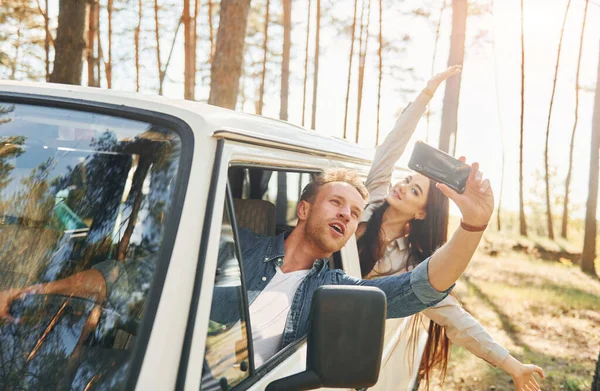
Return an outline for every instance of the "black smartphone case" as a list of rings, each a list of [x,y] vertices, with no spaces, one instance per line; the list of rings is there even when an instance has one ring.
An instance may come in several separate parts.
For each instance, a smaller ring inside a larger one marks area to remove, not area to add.
[[[417,141],[408,164],[409,168],[427,177],[432,180],[445,184],[454,190],[459,193],[463,193],[471,170],[470,166],[442,151],[430,146],[422,141]]]

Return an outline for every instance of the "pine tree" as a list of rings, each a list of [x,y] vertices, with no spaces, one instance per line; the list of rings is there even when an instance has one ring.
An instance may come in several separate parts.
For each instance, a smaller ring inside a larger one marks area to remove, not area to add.
[[[244,44],[248,13],[250,6],[250,0],[223,0],[221,3],[220,18],[214,55],[211,67],[210,93],[208,103],[219,106],[234,109],[236,105],[244,51]]]
[[[596,85],[592,126],[590,165],[588,191],[588,195],[586,211],[584,242],[581,260],[581,270],[586,273],[597,276],[595,270],[597,228],[596,214],[597,210],[599,170],[600,148],[600,57],[599,55],[598,68],[598,75]]]
[[[383,11],[383,0],[379,0],[379,31],[378,40],[379,44],[378,51],[378,58],[379,62],[378,67],[378,81],[377,104],[377,113],[376,128],[376,132],[375,147],[379,144],[380,118],[381,96],[381,92],[383,73],[383,32],[383,21],[382,17]]]
[[[311,10],[312,0],[308,0],[307,7],[307,25],[306,32],[305,55],[304,67],[303,90],[302,117],[301,122],[302,126],[305,126],[306,99],[307,91],[308,70],[309,52],[310,33],[311,19]]]
[[[259,98],[257,110],[257,114],[262,115],[263,107],[264,103],[265,85],[265,81],[267,70],[268,44],[269,14],[270,0],[266,0],[265,14],[264,27],[263,52],[261,78],[259,90]]]
[[[545,168],[546,204],[547,226],[548,237],[553,240],[554,238],[554,232],[550,197],[549,170],[549,142],[551,118],[556,88],[558,74],[560,61],[560,56],[565,27],[571,2],[571,0],[568,0],[563,20],[560,37],[557,50],[557,56],[552,91],[550,100],[545,141],[545,149],[544,160]]]
[[[356,123],[355,142],[358,143],[359,139],[360,124],[362,101],[362,95],[364,83],[364,77],[366,60],[369,37],[370,16],[371,4],[371,0],[367,0],[367,12],[366,21],[363,22],[363,18],[361,14],[361,36],[359,42],[359,65],[358,82],[357,105],[357,116]],[[365,32],[365,36],[363,41],[363,28]]]
[[[350,89],[351,85],[352,63],[354,55],[354,48],[356,27],[356,23],[358,6],[358,0],[354,0],[353,22],[351,28],[351,42],[349,59],[348,74],[346,94],[345,107],[344,121],[343,136],[344,140],[347,136],[347,122],[349,103]]]
[[[561,237],[566,239],[568,235],[567,235],[569,215],[569,191],[572,173],[574,146],[575,137],[579,116],[579,93],[580,89],[579,85],[581,61],[584,38],[585,29],[589,2],[586,2],[585,5],[581,29],[579,47],[577,66],[575,81],[575,114],[569,150],[569,160],[567,176],[565,182],[565,192],[563,208],[563,212],[561,230]]]
[[[283,0],[283,28],[284,32],[283,41],[283,47],[282,54],[283,52],[281,78],[280,113],[279,117],[283,120],[288,120],[289,81],[290,69],[291,43],[291,30],[292,26],[291,22],[292,4],[292,0]],[[283,180],[285,180],[284,176]]]
[[[457,119],[461,80],[460,74],[446,81],[445,93],[443,102],[442,121],[439,144],[440,149],[453,155],[455,150],[450,151],[450,141],[457,138]],[[448,60],[448,66],[463,64],[468,3],[467,0],[453,0],[452,5],[453,10],[452,21],[452,27],[450,53]]]
[[[141,52],[140,43],[140,39],[141,29],[143,17],[143,5],[142,0],[138,0],[138,21],[136,26],[134,30],[134,49],[135,68],[136,78],[136,92],[139,92],[140,88],[140,50]],[[159,43],[157,39],[157,57],[160,62],[160,52],[158,47]],[[160,71],[160,64],[159,66],[159,73]]]
[[[83,54],[86,46],[84,38],[85,26],[86,7],[87,3],[79,0],[60,0],[59,5],[59,10],[58,23],[55,44],[55,55],[53,72],[50,77],[50,81],[55,83],[72,84],[81,85],[83,65]]]
[[[51,35],[45,35],[45,13],[32,0],[5,0],[0,3],[0,41],[2,45],[0,49],[0,77],[10,79],[44,80],[44,64],[45,41],[51,42]]]
[[[313,86],[312,116],[311,119],[311,127],[313,130],[316,129],[317,102],[318,86],[319,67],[320,47],[320,39],[321,17],[321,0],[316,0],[316,27],[315,50],[314,63]]]
[[[524,24],[524,0],[520,0],[521,22],[521,32],[520,36],[521,38],[521,102],[520,125],[519,165],[519,204],[520,226],[520,235],[527,236],[527,227],[524,209],[523,182],[523,156],[524,148],[523,144],[524,134],[524,120],[525,98],[525,57]]]

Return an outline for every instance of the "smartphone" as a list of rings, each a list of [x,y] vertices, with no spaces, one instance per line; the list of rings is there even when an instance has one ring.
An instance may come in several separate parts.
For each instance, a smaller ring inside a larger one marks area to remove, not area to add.
[[[446,153],[427,144],[419,140],[415,145],[410,160],[408,164],[409,168],[427,177],[432,180],[445,184],[458,193],[463,193],[465,189],[467,180],[471,171],[470,165],[462,162]]]

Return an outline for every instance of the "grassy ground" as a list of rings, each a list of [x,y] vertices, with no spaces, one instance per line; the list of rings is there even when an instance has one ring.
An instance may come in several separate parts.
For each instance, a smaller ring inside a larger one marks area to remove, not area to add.
[[[534,255],[501,250],[495,257],[479,252],[474,258],[466,273],[457,285],[455,292],[465,308],[477,318],[497,341],[523,362],[537,364],[544,369],[547,378],[541,382],[542,390],[589,390],[596,359],[600,348],[600,281],[582,273],[578,267],[565,262],[539,260]],[[443,386],[433,385],[430,390],[514,390],[511,378],[501,370],[493,368],[464,349],[453,346],[446,382]]]

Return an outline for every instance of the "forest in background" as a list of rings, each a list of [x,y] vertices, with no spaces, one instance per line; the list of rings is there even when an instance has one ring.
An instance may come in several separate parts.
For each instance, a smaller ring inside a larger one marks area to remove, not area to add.
[[[362,144],[373,139],[376,146],[384,136],[382,116],[390,117],[386,97],[394,95],[395,108],[405,106],[428,77],[446,65],[463,64],[466,55],[496,45],[494,26],[489,22],[498,6],[493,0],[430,0],[418,1],[360,0],[307,0],[303,2],[260,0],[89,0],[1,0],[0,5],[0,77],[4,79],[54,82],[167,95],[278,118],[320,131],[323,111],[327,112],[333,98],[342,109],[334,113],[342,124],[337,135]],[[548,88],[546,116],[540,120],[545,131],[538,144],[544,146],[541,169],[525,170],[528,128],[526,118],[529,109],[527,61],[536,61],[526,48],[528,18],[541,17],[526,11],[528,0],[519,0],[519,12],[511,16],[511,22],[519,26],[519,39],[512,43],[521,55],[511,60],[520,67],[519,92],[509,99],[519,102],[518,144],[507,146],[502,142],[501,180],[495,187],[498,206],[494,224],[497,230],[513,232],[521,236],[545,237],[563,250],[568,242],[583,271],[595,276],[600,132],[600,76],[593,85],[580,82],[581,60],[586,48],[598,62],[598,45],[583,45],[591,29],[589,15],[600,8],[598,0],[560,0],[562,11],[557,23],[550,26],[556,35],[555,58],[551,59],[553,82]],[[449,79],[438,107],[431,106],[422,121],[426,127],[424,139],[453,155],[460,141],[459,110],[462,76]],[[569,128],[561,127],[560,133],[568,133],[569,142],[562,146],[569,159],[560,163],[561,173],[551,158],[553,122],[565,109],[554,101],[562,98],[558,84],[568,78],[574,107]],[[576,193],[586,192],[586,205],[574,203],[572,183],[574,159],[579,152],[574,145],[583,122],[591,126],[587,166],[576,168],[587,173],[588,187]],[[344,65],[336,70],[345,79],[345,87],[331,94],[318,85],[332,76],[322,56],[333,49],[345,52]],[[506,175],[518,175],[518,210],[503,210],[504,190],[503,182]],[[577,34],[576,66],[564,69],[563,38],[568,30]],[[506,149],[518,150],[518,172],[504,173]],[[579,116],[579,102],[583,95],[594,95],[593,117]],[[415,42],[421,42],[424,34],[431,41],[428,49],[414,50]],[[290,103],[293,88],[303,91]],[[416,69],[427,62],[427,69]],[[290,118],[292,110],[300,115]]]

